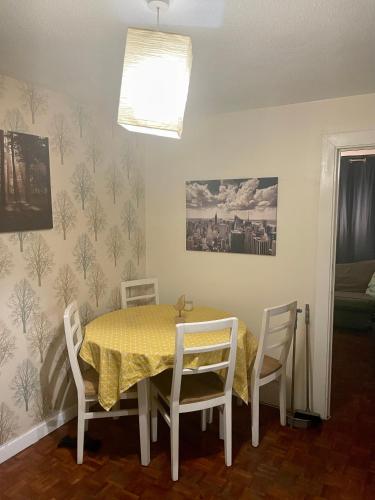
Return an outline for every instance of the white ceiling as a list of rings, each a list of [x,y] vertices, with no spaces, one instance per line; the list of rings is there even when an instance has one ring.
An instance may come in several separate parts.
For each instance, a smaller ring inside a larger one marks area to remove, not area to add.
[[[191,112],[218,112],[292,103],[365,93],[375,92],[375,0],[173,0],[170,11],[161,17],[161,29],[192,35],[193,42],[193,66],[188,105]],[[144,0],[0,0],[0,72],[21,79],[26,79],[69,94],[78,99],[89,101],[93,100],[115,112],[118,100],[126,31],[128,26],[153,27],[156,17],[146,6]]]

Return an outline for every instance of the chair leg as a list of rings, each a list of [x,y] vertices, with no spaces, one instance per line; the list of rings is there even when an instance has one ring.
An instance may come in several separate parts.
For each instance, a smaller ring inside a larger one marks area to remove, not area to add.
[[[286,371],[283,367],[282,372],[279,381],[279,395],[280,417],[280,424],[283,426],[287,425],[286,424]]]
[[[82,464],[83,462],[84,440],[84,434],[85,422],[83,412],[79,412],[78,416],[77,429],[77,464]]]
[[[179,413],[175,410],[171,410],[170,436],[171,454],[171,473],[173,482],[178,480],[179,458]]]
[[[157,441],[158,411],[156,401],[157,403],[157,393],[156,389],[152,386],[151,387],[151,434],[152,442],[156,442]]]
[[[219,406],[219,438],[222,440],[224,440],[224,427],[223,410],[223,406]]]
[[[149,379],[142,379],[137,383],[138,399],[138,405],[139,417],[138,415],[139,425],[140,444],[141,452],[141,464],[145,466],[149,465],[150,461],[150,408],[149,399],[150,395],[149,388]]]
[[[89,421],[90,420],[86,419],[84,421],[84,431],[87,432],[88,430],[89,425]],[[87,403],[86,401],[85,406],[85,410],[86,412],[89,411],[90,406],[88,401]]]
[[[228,399],[224,406],[223,417],[224,436],[224,440],[225,462],[226,466],[232,466],[232,402],[230,397]]]
[[[210,409],[209,407],[208,414],[208,423],[211,424],[212,424],[213,420],[213,407],[211,407]]]
[[[256,383],[252,381],[251,386],[251,410],[252,432],[252,446],[257,447],[259,444],[259,387]]]
[[[202,432],[206,431],[207,427],[207,420],[208,418],[207,411],[208,410],[205,409],[201,410],[201,430]]]
[[[115,411],[120,410],[121,408],[121,400],[118,401],[114,404],[112,408],[114,412]],[[113,417],[114,420],[117,420],[121,417]]]

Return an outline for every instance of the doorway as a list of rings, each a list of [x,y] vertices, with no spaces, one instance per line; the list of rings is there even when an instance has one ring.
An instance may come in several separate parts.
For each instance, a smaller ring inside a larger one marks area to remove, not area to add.
[[[318,212],[318,223],[315,290],[315,300],[311,323],[312,339],[312,404],[314,411],[318,412],[324,420],[331,417],[331,389],[334,303],[337,219],[340,164],[341,152],[346,151],[375,149],[375,130],[365,131],[328,135],[323,138],[319,205]]]
[[[358,423],[363,415],[369,414],[370,409],[366,410],[368,403],[371,407],[371,394],[375,394],[375,223],[375,149],[341,151],[339,158],[339,171],[337,205],[334,299],[332,358],[331,408],[334,419],[347,418],[350,414]]]

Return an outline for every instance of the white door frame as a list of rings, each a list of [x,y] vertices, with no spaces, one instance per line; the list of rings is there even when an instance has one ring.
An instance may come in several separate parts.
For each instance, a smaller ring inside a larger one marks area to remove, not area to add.
[[[364,149],[374,147],[375,143],[375,130],[367,131],[335,134],[324,137],[323,142],[318,223],[318,232],[316,270],[315,305],[315,313],[312,318],[313,346],[312,352],[313,372],[313,408],[325,419],[330,418],[331,386],[332,349],[333,327],[333,307],[336,247],[337,202],[338,195],[339,166],[339,154],[342,149]]]

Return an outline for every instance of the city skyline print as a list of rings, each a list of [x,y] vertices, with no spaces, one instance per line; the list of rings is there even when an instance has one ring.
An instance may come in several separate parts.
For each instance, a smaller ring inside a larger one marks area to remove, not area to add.
[[[186,250],[197,251],[252,254],[276,256],[277,225],[278,177],[264,177],[262,178],[250,178],[215,180],[198,180],[186,182]]]

